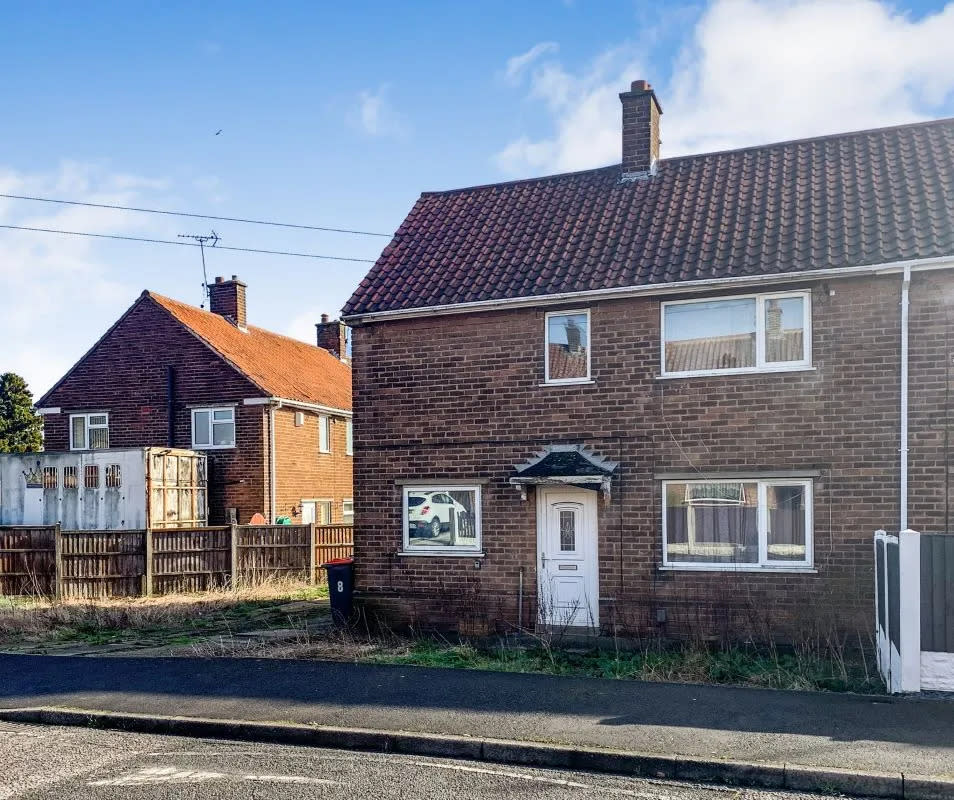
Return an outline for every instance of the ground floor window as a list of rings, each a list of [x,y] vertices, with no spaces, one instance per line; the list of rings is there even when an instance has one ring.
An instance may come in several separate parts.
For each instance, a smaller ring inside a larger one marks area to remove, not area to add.
[[[769,479],[758,480],[721,481],[663,481],[663,566],[722,569],[767,567],[776,568],[809,567],[812,563],[812,484],[810,480]]]
[[[353,524],[354,518],[354,504],[352,499],[344,499],[342,502],[342,522],[345,524]]]
[[[480,550],[480,487],[448,485],[439,487],[405,487],[403,493],[403,545],[405,551],[436,552],[476,552]]]

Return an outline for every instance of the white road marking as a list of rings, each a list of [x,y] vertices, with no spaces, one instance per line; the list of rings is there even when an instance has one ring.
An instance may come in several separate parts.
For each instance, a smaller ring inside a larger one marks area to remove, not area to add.
[[[162,783],[181,784],[198,784],[210,781],[223,780],[271,783],[322,785],[337,786],[338,782],[327,779],[306,776],[265,774],[260,775],[252,774],[243,775],[192,769],[184,769],[173,766],[150,766],[113,778],[107,778],[89,782],[89,786],[139,786]]]

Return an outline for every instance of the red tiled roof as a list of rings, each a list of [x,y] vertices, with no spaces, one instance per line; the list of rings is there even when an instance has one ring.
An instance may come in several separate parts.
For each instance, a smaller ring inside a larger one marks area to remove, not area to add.
[[[755,367],[755,334],[735,334],[722,336],[667,341],[665,345],[666,372],[674,372]],[[774,362],[799,361],[804,357],[803,342],[803,332],[800,328],[783,331],[781,336],[769,338],[767,359]]]
[[[386,249],[345,306],[345,315],[600,289],[855,266],[954,254],[954,120],[950,119],[662,160],[653,178],[621,183],[621,166],[451,191],[422,194]]]
[[[324,349],[252,326],[242,331],[221,316],[152,292],[143,293],[156,302],[269,395],[346,410],[352,407],[351,384],[351,368]]]
[[[566,344],[550,343],[549,347],[548,366],[548,379],[552,380],[569,379],[587,377],[587,355],[584,347],[572,352]]]

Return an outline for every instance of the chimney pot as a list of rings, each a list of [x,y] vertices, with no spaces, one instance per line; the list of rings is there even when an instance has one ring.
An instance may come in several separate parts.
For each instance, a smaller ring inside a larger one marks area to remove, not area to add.
[[[321,323],[323,324],[328,322],[329,320],[329,316],[327,313],[323,313],[322,315],[321,313]]]
[[[246,301],[246,284],[237,278],[237,276],[233,276],[231,280],[226,281],[221,277],[216,277],[214,284],[209,286],[209,306],[211,311],[224,317],[238,327],[244,329],[247,324]]]
[[[619,94],[622,105],[622,172],[625,179],[645,178],[654,174],[659,155],[660,139],[659,132],[660,128],[659,119],[662,111],[653,89],[646,79],[632,81],[630,91]]]
[[[224,282],[224,278],[221,276],[216,276],[214,280],[215,284],[220,284]]]

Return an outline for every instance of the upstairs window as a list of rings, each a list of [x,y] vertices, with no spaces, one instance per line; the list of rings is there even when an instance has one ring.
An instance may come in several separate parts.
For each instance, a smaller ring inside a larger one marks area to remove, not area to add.
[[[236,440],[235,429],[235,410],[231,407],[223,408],[198,408],[192,410],[192,449],[213,449],[234,448]]]
[[[552,312],[545,314],[545,382],[549,384],[558,384],[586,382],[590,381],[590,314],[588,310]]]
[[[685,376],[699,374],[760,372],[810,367],[810,292],[793,292],[784,294],[754,295],[705,300],[663,302],[662,307],[663,344],[662,349],[662,374],[666,376]]]
[[[330,417],[321,414],[318,418],[319,436],[318,448],[320,453],[331,453],[331,426]]]
[[[108,449],[109,445],[108,414],[104,413],[95,413],[91,414],[76,414],[70,415],[70,450],[85,450]]]

